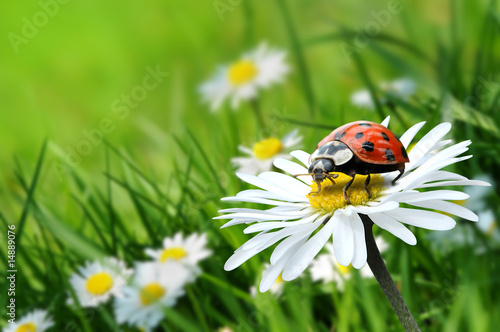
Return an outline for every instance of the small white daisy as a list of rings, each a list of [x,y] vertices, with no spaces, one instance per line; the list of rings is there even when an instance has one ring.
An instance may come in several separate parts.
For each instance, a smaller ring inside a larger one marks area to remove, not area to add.
[[[184,239],[181,233],[176,233],[173,238],[168,237],[163,240],[163,249],[156,249],[146,248],[145,253],[158,262],[166,262],[172,260],[185,265],[191,272],[191,281],[194,281],[195,277],[202,273],[197,264],[202,260],[210,256],[212,252],[206,248],[207,242],[207,238],[206,234],[192,234],[185,238]]]
[[[270,288],[269,290],[274,296],[279,297],[282,295],[284,288],[285,282],[280,274],[274,283]],[[255,298],[257,295],[257,290],[255,286],[250,287],[250,292],[251,296]],[[266,263],[264,266],[264,269],[268,269],[270,265]]]
[[[378,99],[383,104],[387,102],[386,96],[389,95],[403,100],[407,100],[409,96],[414,95],[416,88],[415,81],[408,79],[404,78],[390,82],[384,82],[380,84],[380,92],[381,94]],[[351,100],[352,104],[362,108],[366,108],[372,110],[375,108],[375,104],[373,100],[369,90],[364,89],[354,92],[351,96]]]
[[[54,323],[46,310],[34,310],[23,317],[16,322],[16,324],[10,324],[2,331],[7,332],[43,332],[45,331],[54,325]]]
[[[241,100],[250,100],[256,98],[259,89],[263,88],[267,88],[273,84],[282,82],[289,71],[289,68],[285,62],[286,53],[283,51],[269,49],[266,44],[261,44],[257,49],[244,55],[237,61],[229,65],[221,66],[210,80],[202,84],[199,90],[202,96],[204,102],[210,103],[212,111],[217,110],[226,99],[230,99],[232,108],[237,108]]]
[[[312,281],[321,281],[326,284],[327,283],[334,282],[340,291],[344,291],[345,282],[351,278],[353,270],[352,265],[346,266],[340,265],[336,259],[334,249],[332,243],[327,243],[325,246],[327,253],[318,255],[315,259],[312,260],[310,270]],[[374,276],[367,264],[358,270],[362,278],[373,278]],[[382,237],[378,236],[375,239],[378,248],[381,253],[388,248],[388,244],[384,241]]]
[[[258,222],[246,228],[243,233],[261,232],[237,249],[224,265],[226,270],[234,269],[256,254],[282,240],[272,253],[269,267],[264,274],[260,286],[260,291],[267,291],[281,274],[285,281],[294,279],[302,273],[325,244],[332,237],[337,261],[344,266],[351,265],[359,270],[366,264],[367,256],[363,223],[359,214],[368,215],[374,223],[411,245],[416,245],[415,235],[403,224],[434,230],[450,230],[457,223],[449,216],[425,209],[438,210],[477,222],[477,215],[462,206],[446,201],[466,199],[470,196],[462,192],[450,190],[434,190],[421,193],[418,189],[446,186],[465,185],[490,185],[486,182],[469,180],[460,175],[440,169],[471,157],[467,156],[457,157],[468,150],[469,140],[445,148],[451,141],[441,139],[451,130],[451,123],[442,123],[431,130],[411,149],[404,173],[394,186],[391,182],[400,172],[373,174],[370,181],[371,199],[363,188],[365,176],[357,175],[349,190],[351,204],[347,204],[343,196],[342,189],[351,178],[340,172],[335,186],[324,186],[318,194],[309,194],[318,188],[309,176],[295,177],[275,172],[265,172],[257,176],[238,173],[241,180],[260,188],[242,191],[234,197],[227,197],[222,200],[265,204],[275,206],[266,210],[251,208],[233,208],[219,211],[226,214],[215,219],[232,219],[222,227]],[[284,159],[276,159],[273,165],[290,174],[308,174],[310,154],[302,151],[295,151],[290,154],[298,159],[303,165]],[[402,135],[400,140],[406,149],[425,121],[413,126]],[[409,207],[399,207],[402,202]],[[387,127],[388,118],[382,124]]]
[[[73,273],[69,280],[71,286],[75,292],[79,302],[82,307],[94,307],[101,303],[108,301],[111,296],[122,296],[122,287],[126,284],[127,280],[132,274],[134,270],[127,269],[124,262],[112,257],[99,261],[87,262],[85,266],[78,267],[78,272]],[[70,297],[66,303],[73,304],[73,299]]]
[[[176,303],[178,298],[184,294],[184,285],[190,280],[191,274],[185,266],[173,260],[169,260],[164,263],[152,262],[142,263],[138,263],[136,267],[136,272],[132,284],[123,288],[124,297],[119,298],[115,298],[114,305],[115,316],[118,323],[126,323],[130,326],[140,327],[146,329],[155,327],[164,317],[164,307],[173,307]]]
[[[275,158],[289,158],[289,154],[282,153],[286,150],[290,150],[291,148],[295,148],[302,142],[302,136],[298,136],[298,130],[294,130],[282,138],[281,140],[275,137],[267,138],[255,143],[252,149],[241,145],[239,147],[240,151],[248,155],[248,157],[236,157],[231,159],[232,164],[237,167],[237,172],[252,174],[258,174],[258,173],[271,170]]]

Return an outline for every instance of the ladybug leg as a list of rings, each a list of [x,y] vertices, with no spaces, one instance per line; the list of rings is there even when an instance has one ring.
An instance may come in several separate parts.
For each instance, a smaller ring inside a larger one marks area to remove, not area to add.
[[[317,191],[311,191],[310,194],[319,194],[321,191],[321,182],[323,182],[318,180],[316,181],[315,181],[318,187]]]
[[[397,180],[404,174],[404,167],[402,168],[400,168],[399,171],[400,172],[392,182],[391,182],[393,186],[395,185]]]
[[[369,199],[371,199],[371,193],[369,189],[368,190],[368,186],[370,182],[370,174],[368,174],[364,184],[364,189],[367,194]]]
[[[348,196],[347,195],[347,191],[349,187],[350,187],[354,180],[356,175],[355,172],[352,176],[352,179],[344,186],[343,190],[343,194],[344,198],[348,204],[350,204],[350,200]]]
[[[326,176],[332,183],[333,184],[327,187],[330,187],[336,184],[337,183],[333,180],[336,178],[338,178],[339,175],[337,174],[326,174]]]

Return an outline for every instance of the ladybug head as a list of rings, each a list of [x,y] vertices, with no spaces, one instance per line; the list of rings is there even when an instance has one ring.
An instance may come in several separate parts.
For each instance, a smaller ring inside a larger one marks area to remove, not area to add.
[[[313,177],[314,181],[319,182],[323,181],[327,176],[328,174],[329,173],[334,171],[334,165],[332,160],[328,159],[318,159],[311,164],[309,168],[309,174]]]

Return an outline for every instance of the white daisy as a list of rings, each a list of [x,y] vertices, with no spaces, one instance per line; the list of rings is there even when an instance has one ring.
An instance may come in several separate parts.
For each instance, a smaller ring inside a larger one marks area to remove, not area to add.
[[[45,331],[54,325],[54,323],[46,310],[35,310],[30,312],[20,319],[14,324],[10,324],[2,331],[7,332],[41,332]]]
[[[156,326],[164,317],[164,307],[173,307],[176,303],[178,298],[184,294],[184,285],[190,280],[191,274],[185,266],[174,260],[169,260],[164,263],[152,262],[142,263],[138,263],[136,267],[136,273],[131,286],[125,286],[123,289],[124,297],[119,298],[115,298],[114,305],[115,316],[118,323],[126,323],[130,326],[140,327],[146,330]]]
[[[186,266],[191,272],[191,281],[194,281],[195,277],[202,273],[197,264],[202,260],[211,255],[211,251],[206,248],[207,242],[207,238],[206,234],[192,234],[185,238],[184,239],[181,233],[177,233],[171,238],[168,237],[163,240],[163,249],[156,249],[146,248],[145,253],[158,262],[176,261]]]
[[[101,261],[87,262],[86,265],[78,268],[78,272],[73,273],[69,280],[71,286],[75,292],[79,302],[82,307],[94,307],[101,303],[108,301],[111,296],[122,296],[122,287],[126,284],[127,280],[132,274],[134,270],[127,269],[124,262],[112,257]],[[73,304],[73,300],[70,296],[67,301],[68,304]]]
[[[242,180],[260,188],[242,191],[234,197],[229,197],[222,200],[265,204],[275,206],[266,210],[246,208],[233,208],[219,211],[226,214],[215,219],[232,219],[222,227],[258,222],[246,228],[243,233],[261,232],[240,247],[228,260],[225,265],[226,270],[234,269],[259,252],[282,240],[272,253],[269,267],[264,274],[260,286],[260,291],[266,291],[271,287],[281,273],[284,280],[292,280],[301,274],[325,244],[332,237],[337,261],[344,266],[351,265],[359,270],[366,264],[367,256],[363,224],[359,214],[368,215],[374,223],[411,245],[417,244],[416,237],[403,224],[435,230],[449,230],[457,223],[449,216],[420,208],[438,210],[477,222],[477,216],[467,208],[446,201],[469,198],[468,194],[450,190],[437,190],[421,192],[417,189],[458,185],[490,185],[484,182],[469,180],[463,176],[440,169],[468,158],[472,156],[457,157],[468,150],[469,140],[445,148],[451,141],[441,139],[451,130],[451,124],[443,123],[430,130],[411,150],[404,174],[393,186],[391,182],[399,172],[372,175],[370,187],[372,195],[370,199],[363,188],[365,177],[358,175],[349,190],[351,204],[347,204],[342,193],[342,188],[351,178],[339,172],[335,186],[324,186],[318,194],[309,194],[318,188],[309,176],[294,177],[276,172],[265,172],[257,176],[246,174],[237,174]],[[295,151],[290,154],[298,159],[303,165],[284,159],[276,159],[273,165],[291,174],[308,174],[309,154],[302,151]],[[413,126],[400,137],[402,143],[406,148],[425,122]],[[382,124],[387,127],[388,117]],[[400,203],[413,207],[400,207]]]
[[[210,103],[212,111],[218,109],[225,99],[230,99],[232,108],[237,108],[241,100],[250,100],[256,97],[259,89],[263,88],[267,88],[273,84],[282,82],[289,71],[289,68],[285,62],[286,53],[283,51],[269,49],[266,44],[261,44],[257,49],[244,55],[237,61],[229,65],[221,66],[210,80],[204,83],[200,86],[199,90],[202,95],[203,101]]]
[[[326,284],[327,283],[334,282],[340,291],[344,291],[345,282],[351,278],[353,270],[352,265],[346,266],[340,265],[336,259],[334,249],[332,243],[327,243],[325,247],[328,253],[319,255],[314,259],[312,260],[310,270],[311,276],[313,281],[321,281]],[[358,270],[362,278],[373,278],[374,276],[367,264]],[[381,253],[388,248],[388,244],[384,241],[382,237],[378,236],[375,239],[378,248]]]
[[[382,104],[387,102],[386,96],[389,95],[403,100],[407,100],[409,96],[414,95],[416,88],[415,81],[408,79],[404,78],[390,82],[385,82],[381,83],[379,89],[381,94],[378,99]],[[373,100],[369,90],[364,89],[354,92],[351,96],[351,100],[352,104],[362,108],[366,108],[372,110],[375,108],[375,104]]]
[[[302,136],[298,136],[298,130],[294,130],[282,138],[281,140],[275,137],[267,138],[255,143],[252,149],[241,145],[239,147],[240,151],[248,155],[248,157],[236,157],[231,159],[232,164],[237,167],[237,172],[252,174],[256,174],[262,172],[271,170],[274,158],[289,158],[289,154],[284,154],[284,150],[297,147],[302,141]]]

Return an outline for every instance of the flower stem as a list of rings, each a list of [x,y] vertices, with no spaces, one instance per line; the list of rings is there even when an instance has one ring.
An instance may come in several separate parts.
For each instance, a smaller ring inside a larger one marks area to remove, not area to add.
[[[373,222],[367,215],[359,214],[364,224],[365,238],[368,256],[367,260],[368,264],[390,303],[406,332],[419,332],[421,331],[398,290],[381,256],[375,241],[372,230]]]
[[[260,106],[257,100],[255,99],[251,99],[250,102],[251,107],[256,118],[257,122],[260,127],[261,131],[266,131],[267,128],[265,123],[264,118],[262,114]]]

